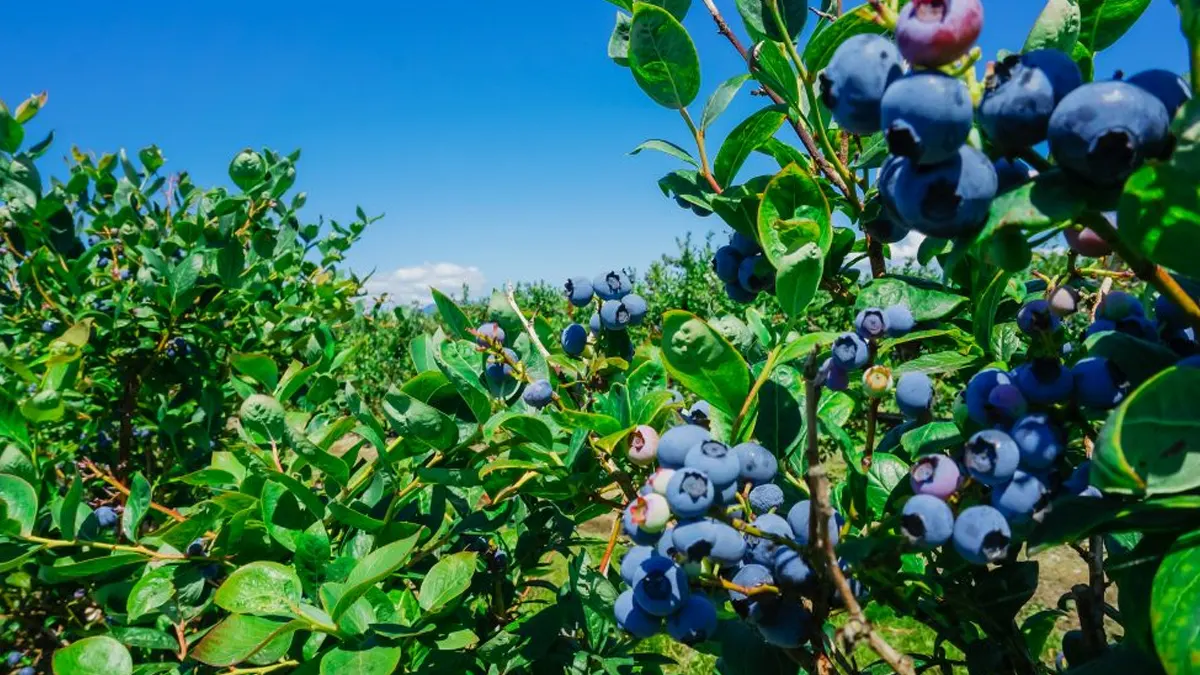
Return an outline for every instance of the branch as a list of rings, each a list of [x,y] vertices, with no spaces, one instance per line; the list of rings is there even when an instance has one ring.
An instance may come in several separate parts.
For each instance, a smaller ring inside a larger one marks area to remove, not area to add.
[[[89,459],[85,458],[80,461],[81,466],[91,472],[95,477],[100,479],[115,489],[127,498],[130,496],[130,490],[120,481],[116,477],[109,474],[101,469]],[[176,510],[151,501],[150,508],[163,514],[178,522],[184,522],[188,519]]]
[[[708,182],[714,191],[719,195],[723,192],[722,188],[715,178],[710,167],[706,146],[704,130],[698,128],[695,124],[691,116],[686,107],[678,109],[681,115],[688,127],[695,141],[701,165],[701,174]]]
[[[550,363],[551,354],[543,344],[532,325],[524,316],[516,301],[514,285],[509,281],[506,285],[506,297],[511,307],[516,314],[532,343],[549,365]]]

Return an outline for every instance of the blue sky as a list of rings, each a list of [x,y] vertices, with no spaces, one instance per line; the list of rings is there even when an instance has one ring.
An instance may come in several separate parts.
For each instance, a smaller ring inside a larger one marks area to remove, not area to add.
[[[351,219],[356,205],[387,217],[372,227],[348,260],[359,272],[375,271],[381,287],[408,297],[432,281],[454,288],[464,279],[481,289],[510,280],[555,279],[622,265],[643,269],[687,232],[725,231],[719,220],[692,218],[661,195],[654,181],[677,166],[669,157],[625,154],[645,138],[664,137],[686,145],[689,137],[677,114],[658,107],[641,94],[628,71],[609,62],[605,50],[617,8],[602,0],[562,0],[546,3],[483,2],[234,2],[215,0],[197,4],[133,1],[111,3],[18,3],[5,8],[5,71],[0,77],[0,97],[13,106],[30,93],[48,89],[51,102],[35,122],[31,137],[53,128],[58,140],[41,167],[46,174],[60,174],[71,145],[100,152],[158,143],[168,159],[167,171],[188,170],[200,184],[225,183],[229,159],[242,147],[303,148],[297,188],[309,192],[307,216]],[[1155,0],[1138,26],[1098,60],[1097,75],[1155,67],[1186,69],[1185,48],[1171,0]],[[703,66],[702,100],[719,82],[742,71],[743,64],[715,31],[701,1],[696,0],[685,22],[697,42]],[[990,0],[982,44],[986,57],[1001,49],[1019,49],[1043,2],[1039,0]],[[711,132],[714,143],[763,100],[747,96],[748,88]],[[716,0],[736,29],[743,31],[732,0]],[[761,160],[746,167],[744,177],[771,169]]]

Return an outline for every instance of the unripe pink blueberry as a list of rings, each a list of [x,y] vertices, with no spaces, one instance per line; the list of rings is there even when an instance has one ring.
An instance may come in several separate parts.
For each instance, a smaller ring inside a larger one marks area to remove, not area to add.
[[[947,499],[956,492],[960,485],[962,479],[961,472],[956,462],[948,456],[939,454],[931,454],[919,458],[914,464],[910,472],[910,483],[915,494],[925,494],[943,499]]]
[[[968,52],[976,41],[981,32],[983,23],[983,9],[981,0],[913,0],[900,11],[896,29],[896,42],[901,53],[911,64],[928,67],[938,67],[951,63]]]
[[[1070,227],[1063,233],[1071,249],[1082,256],[1095,258],[1107,256],[1112,253],[1112,248],[1100,235],[1090,228],[1079,230]]]
[[[629,506],[633,521],[641,531],[652,534],[663,532],[671,516],[671,511],[666,498],[654,492],[649,494],[637,497],[634,503]]]
[[[667,491],[667,487],[676,470],[665,468],[658,468],[650,477],[647,482],[654,493],[665,497]]]
[[[645,425],[639,425],[630,436],[630,443],[628,454],[630,461],[637,466],[651,466],[656,459],[659,440],[659,435],[652,427]]]

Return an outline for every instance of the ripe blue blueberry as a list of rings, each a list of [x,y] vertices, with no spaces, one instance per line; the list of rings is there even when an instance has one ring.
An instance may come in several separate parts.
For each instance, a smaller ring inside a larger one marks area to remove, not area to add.
[[[1027,335],[1036,336],[1051,334],[1059,328],[1062,320],[1052,311],[1048,301],[1039,299],[1026,303],[1018,313],[1017,320],[1020,330]]]
[[[565,353],[570,356],[578,356],[582,354],[587,344],[587,330],[580,324],[572,323],[563,330],[561,336],[561,344]]]
[[[1020,453],[1020,468],[1030,471],[1042,471],[1050,468],[1062,453],[1064,447],[1062,435],[1058,429],[1053,426],[1048,416],[1041,414],[1034,414],[1021,418],[1012,428],[1010,434],[1017,446]]]
[[[844,333],[833,342],[831,359],[835,365],[844,370],[857,370],[863,368],[869,359],[870,353],[867,343],[855,333]]]
[[[838,365],[831,358],[826,360],[822,366],[820,373],[820,377],[825,387],[833,391],[845,391],[849,385],[849,376],[847,371]]]
[[[671,511],[680,518],[694,518],[704,515],[713,504],[716,497],[716,488],[705,472],[690,468],[681,468],[674,473],[668,485],[667,498]],[[660,442],[660,458],[662,448]]]
[[[1035,176],[1034,171],[1024,161],[1002,158],[993,162],[998,181],[997,194],[1003,194],[1032,181]]]
[[[968,508],[961,512],[955,522],[953,540],[955,549],[964,559],[973,564],[984,565],[1001,560],[1006,557],[1011,539],[1011,531],[1008,523],[998,510],[989,506],[981,505]]]
[[[848,39],[839,46],[820,77],[822,101],[842,128],[854,134],[867,135],[881,131],[881,102],[888,87],[903,75],[903,59],[893,42],[879,35],[861,34]]]
[[[1161,157],[1168,146],[1169,117],[1167,109],[1162,102],[1141,88],[1121,81],[1106,81],[1083,85],[1066,96],[1056,108],[1050,120],[1049,130],[1050,150],[1058,164],[1091,182],[1103,186],[1119,185],[1148,158]]]
[[[747,546],[746,541],[737,530],[724,523],[707,518],[680,521],[672,531],[672,541],[676,553],[682,556],[688,562],[699,562],[708,557],[721,565],[734,565],[742,561],[746,554]]]
[[[684,569],[666,557],[659,556],[649,558],[640,565],[640,575],[633,585],[633,596],[634,604],[652,616],[665,617],[681,608],[689,595],[687,575]]]
[[[758,443],[748,442],[735,446],[732,451],[739,461],[740,467],[739,476],[741,480],[750,482],[755,485],[767,483],[773,480],[778,470],[778,459],[768,450]]]
[[[17,671],[17,675],[36,675],[36,671],[34,667],[30,666],[26,666]]]
[[[629,322],[633,325],[640,325],[646,317],[648,310],[648,304],[644,298],[636,294],[631,293],[623,298],[621,302],[629,314]]]
[[[895,223],[895,227],[901,228],[907,233],[911,228],[902,221],[897,202],[899,195],[896,187],[901,167],[906,163],[906,159],[889,155],[885,160],[879,171],[877,179],[878,196],[881,209],[881,216]]]
[[[752,510],[759,515],[766,514],[782,507],[784,503],[784,493],[780,487],[772,483],[765,483],[757,486],[751,490],[748,496],[748,501]]]
[[[683,467],[688,453],[692,448],[712,438],[708,430],[698,425],[690,424],[671,428],[661,435],[659,442],[657,455],[660,466],[671,469],[678,469]]]
[[[709,599],[701,595],[695,594],[689,596],[681,609],[667,618],[667,632],[675,640],[686,645],[695,645],[706,641],[715,635],[718,627],[718,620],[716,608]]]
[[[762,249],[757,241],[738,232],[734,232],[731,237],[729,245],[733,247],[742,257],[750,257],[762,253]]]
[[[961,80],[937,72],[923,71],[913,73],[899,79],[888,88],[881,102],[882,125],[890,151],[894,155],[907,158],[920,165],[936,164],[953,158],[965,142],[972,126],[974,112],[970,92]]]
[[[770,569],[766,566],[755,563],[749,563],[740,568],[732,579],[732,583],[742,588],[753,589],[762,586],[774,585],[774,579]],[[751,606],[756,603],[756,596],[750,596],[734,590],[729,590],[729,597],[736,612],[744,618],[748,617]]]
[[[954,516],[949,506],[942,500],[932,495],[916,495],[908,500],[902,510],[901,530],[913,545],[923,548],[931,548],[941,545],[952,537],[954,525]]]
[[[707,428],[710,422],[711,416],[711,404],[704,400],[700,400],[690,407],[684,417],[691,424],[698,425]]]
[[[1154,302],[1155,317],[1159,324],[1174,327],[1186,325],[1187,318],[1181,308],[1167,297],[1162,295],[1157,295]]]
[[[794,505],[788,512],[787,520],[793,531],[796,541],[805,546],[810,544],[810,517],[811,503],[808,499]],[[834,511],[827,524],[830,540],[836,546],[840,538],[840,530],[845,521],[839,512]]]
[[[881,242],[891,244],[900,242],[908,236],[910,230],[895,219],[885,216],[880,217],[863,225],[864,233],[873,239]]]
[[[476,343],[483,347],[489,347],[494,343],[504,344],[506,337],[505,331],[495,322],[489,322],[481,325],[476,329],[477,336]]]
[[[565,294],[571,304],[577,307],[585,307],[590,303],[594,295],[593,284],[586,276],[577,276],[569,279],[564,283]]]
[[[43,322],[41,328],[42,332],[47,333],[51,333],[55,331],[57,327],[57,323],[51,320],[47,320]]]
[[[1127,377],[1116,364],[1108,359],[1100,357],[1089,357],[1078,362],[1072,367],[1071,372],[1074,382],[1075,400],[1083,407],[1106,410],[1116,407],[1123,399],[1130,386]]]
[[[782,586],[806,589],[813,580],[812,571],[804,557],[790,547],[780,546],[775,551],[773,564],[774,576]]]
[[[523,401],[527,404],[535,408],[540,409],[550,404],[553,399],[553,389],[551,385],[548,381],[543,379],[535,381],[526,387],[522,397]]]
[[[986,485],[995,486],[1011,480],[1018,467],[1020,459],[1020,452],[1014,440],[1004,431],[989,429],[977,433],[969,439],[965,446],[963,463],[973,478]]]
[[[688,451],[688,456],[684,457],[683,466],[708,473],[708,477],[719,490],[723,490],[738,479],[738,475],[742,470],[742,465],[737,456],[726,444],[719,441],[704,441]]]
[[[22,660],[23,656],[21,652],[13,650],[9,652],[6,658],[6,664],[10,667],[14,667]]]
[[[620,271],[608,271],[596,277],[592,283],[594,294],[604,300],[618,300],[632,292],[632,283],[628,275]]]
[[[601,306],[600,313],[600,317],[601,323],[606,330],[615,331],[623,331],[631,321],[631,314],[625,306],[620,300],[605,300]]]
[[[602,322],[598,312],[593,312],[589,321],[589,329],[592,334],[599,335],[602,329]]]
[[[717,249],[713,259],[713,268],[717,276],[722,282],[731,283],[736,283],[738,280],[738,269],[744,257],[730,245],[726,245]]]
[[[515,363],[520,359],[513,350],[505,348],[503,351],[507,359],[502,359],[493,354],[488,357],[485,369],[485,374],[489,381],[496,385],[503,384],[512,378],[514,372],[511,363]]]
[[[929,495],[945,500],[956,492],[962,481],[961,472],[956,462],[948,456],[939,454],[932,454],[919,457],[910,469],[910,484],[914,493],[918,495]]]
[[[916,322],[909,308],[906,304],[898,304],[887,307],[885,311],[886,320],[888,327],[888,335],[892,337],[900,337],[907,334],[912,331],[915,327]]]
[[[889,193],[889,198],[896,206],[900,218],[908,227],[930,236],[952,238],[975,232],[985,222],[992,201],[998,191],[998,180],[994,166],[986,156],[969,146],[960,146],[948,160],[933,166],[921,167],[903,158],[895,169],[895,176],[880,187]]]
[[[991,424],[1008,425],[1026,414],[1028,405],[1020,389],[1014,384],[1006,384],[998,386],[990,392],[986,406],[987,413]]]
[[[774,565],[776,551],[782,546],[769,539],[752,535],[746,535],[748,559],[756,563],[770,567]],[[783,517],[773,513],[762,513],[753,523],[754,527],[765,533],[789,539],[794,539],[794,534],[791,527]]]
[[[1090,485],[1090,476],[1091,460],[1086,460],[1075,468],[1069,477],[1063,483],[1062,487],[1068,494],[1077,495],[1087,489]]]
[[[900,51],[904,58],[913,64],[928,67],[936,67],[948,64],[966,54],[979,36],[983,22],[983,9],[981,0],[914,0],[901,10],[896,27],[896,40]]]
[[[1008,57],[995,65],[994,74],[988,79],[986,91],[980,105],[979,118],[984,132],[997,148],[1007,154],[1015,153],[1046,140],[1050,119],[1055,107],[1064,96],[1082,84],[1082,78],[1077,65],[1069,56],[1058,50],[1047,49]]]
[[[764,607],[762,612],[752,612],[752,616],[764,641],[779,648],[790,649],[799,648],[809,641],[813,628],[812,617],[804,607],[795,602],[780,601]]]
[[[186,555],[193,557],[203,556],[205,552],[205,543],[203,539],[196,539],[189,544],[186,550]]]
[[[908,419],[917,420],[927,417],[933,405],[934,391],[932,380],[925,373],[912,372],[902,376],[896,386],[896,401],[901,412]]]
[[[656,544],[653,545],[656,553],[660,556],[665,557],[673,561],[677,561],[680,556],[673,543],[673,533],[676,526],[676,522],[671,522],[662,533]]]
[[[1166,108],[1170,117],[1174,118],[1179,109],[1192,97],[1192,91],[1186,80],[1177,74],[1166,70],[1155,69],[1141,72],[1124,80],[1143,89],[1160,100]]]
[[[627,585],[631,585],[635,582],[642,563],[651,557],[659,555],[653,546],[635,546],[630,549],[622,558],[620,562],[620,570],[621,576]]]
[[[1012,376],[1017,387],[1026,401],[1035,405],[1050,405],[1067,401],[1070,397],[1074,386],[1070,370],[1062,366],[1057,358],[1037,358],[1031,362],[1021,365],[1013,371]]]
[[[991,504],[1010,521],[1016,523],[1027,521],[1048,504],[1049,491],[1044,483],[1037,475],[1020,470],[1014,473],[1012,480],[1007,483],[992,488]]]
[[[865,339],[879,339],[888,333],[889,325],[885,311],[880,308],[866,308],[858,313],[855,320],[855,329],[858,335]]]
[[[92,511],[98,526],[102,528],[110,528],[116,526],[119,521],[119,517],[113,508],[106,506],[102,506]]]
[[[748,292],[756,294],[763,291],[768,287],[770,278],[770,266],[763,253],[746,258],[741,262],[738,272],[738,284]]]
[[[759,294],[748,291],[742,287],[740,283],[735,282],[725,283],[724,289],[728,297],[735,302],[746,304],[753,302]]]
[[[1096,310],[1096,318],[1116,322],[1129,318],[1145,317],[1145,310],[1140,300],[1131,294],[1121,291],[1112,291],[1105,296]]]
[[[1117,331],[1136,338],[1147,341],[1156,342],[1159,338],[1159,334],[1157,326],[1153,321],[1143,316],[1132,316],[1119,320],[1114,324]]]
[[[618,626],[635,637],[643,639],[651,637],[658,633],[662,625],[662,620],[647,613],[637,606],[634,600],[634,591],[626,590],[618,596],[614,604],[614,613]]]

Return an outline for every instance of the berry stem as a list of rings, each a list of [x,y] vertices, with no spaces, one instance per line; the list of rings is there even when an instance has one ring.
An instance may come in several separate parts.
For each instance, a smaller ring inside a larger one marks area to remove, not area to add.
[[[92,473],[95,477],[100,479],[115,489],[127,498],[130,494],[130,490],[119,480],[101,469],[89,459],[85,458],[80,462],[83,467]],[[180,523],[184,522],[188,519],[176,510],[151,501],[150,508],[163,514]]]
[[[775,366],[783,347],[782,343],[770,352],[759,376],[752,386],[733,424],[730,439],[735,442],[741,439],[742,426],[746,419],[753,404],[757,399],[759,392],[769,378]]]
[[[286,668],[293,668],[301,664],[295,660],[286,660],[271,665],[253,668],[233,668],[222,673],[222,675],[262,675]]]
[[[701,165],[701,173],[716,193],[720,195],[723,191],[713,175],[711,170],[707,153],[705,137],[705,131],[697,127],[688,110],[686,107],[681,107],[679,111],[695,141]]]
[[[599,573],[603,576],[607,576],[615,548],[620,534],[622,530],[622,519],[620,514],[618,513],[614,520],[606,548],[599,565]]]
[[[882,400],[878,398],[872,398],[868,413],[865,445],[864,454],[862,461],[862,467],[864,471],[868,470],[873,462],[873,454],[876,432],[878,411]]]
[[[714,588],[718,588],[739,593],[751,597],[759,595],[778,595],[781,593],[780,589],[776,586],[765,584],[752,587],[747,587],[736,584],[722,578],[714,576],[703,576],[699,578],[701,584]]]

